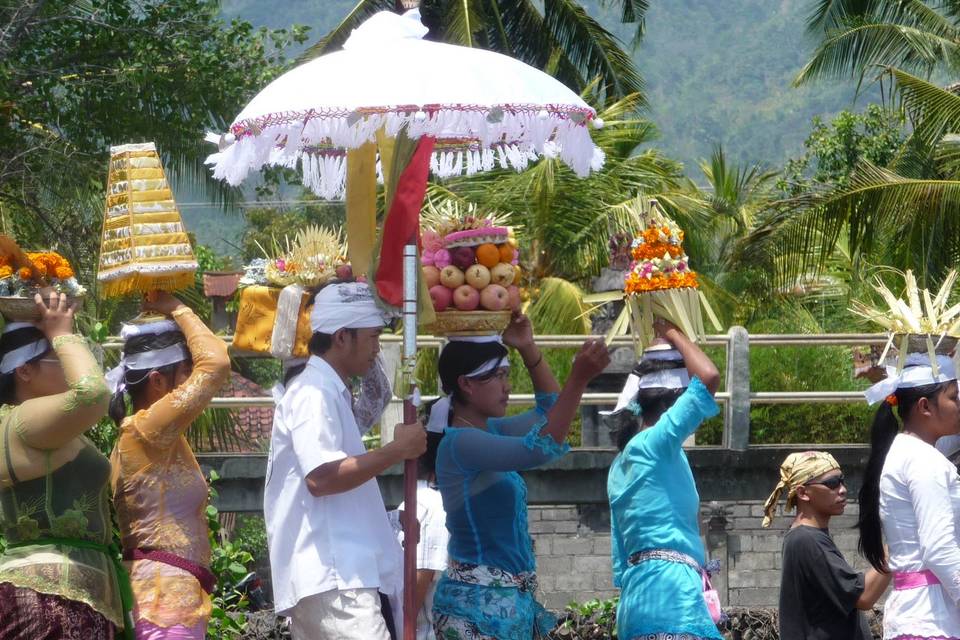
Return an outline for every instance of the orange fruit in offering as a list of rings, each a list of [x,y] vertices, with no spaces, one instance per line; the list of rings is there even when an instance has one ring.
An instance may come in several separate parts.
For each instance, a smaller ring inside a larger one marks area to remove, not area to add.
[[[500,251],[497,246],[491,243],[486,243],[477,247],[476,252],[476,259],[478,263],[488,268],[491,268],[497,265],[500,261]]]
[[[505,263],[511,263],[515,256],[515,248],[511,245],[506,243],[499,245],[499,261]]]

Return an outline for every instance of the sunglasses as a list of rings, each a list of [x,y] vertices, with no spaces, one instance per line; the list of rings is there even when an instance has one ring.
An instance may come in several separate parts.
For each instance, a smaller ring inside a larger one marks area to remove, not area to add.
[[[832,477],[822,481],[813,481],[805,483],[804,486],[817,485],[822,485],[832,490],[837,490],[841,485],[845,486],[845,479],[843,475]]]

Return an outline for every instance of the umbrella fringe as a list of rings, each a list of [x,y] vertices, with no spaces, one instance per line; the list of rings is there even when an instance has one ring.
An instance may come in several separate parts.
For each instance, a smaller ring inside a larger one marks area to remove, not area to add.
[[[409,137],[431,136],[437,138],[437,149],[431,161],[431,171],[439,178],[469,175],[499,167],[522,171],[540,157],[557,158],[567,164],[577,175],[584,176],[601,167],[604,159],[603,152],[593,144],[585,117],[572,118],[573,109],[535,109],[520,105],[493,107],[459,105],[426,111],[401,110],[372,113],[339,111],[271,114],[233,126],[236,143],[206,158],[215,177],[236,186],[251,172],[268,165],[295,168],[299,160],[305,186],[323,198],[342,198],[345,181],[345,150],[356,148],[375,139],[377,131],[382,128],[387,136],[395,136],[406,126]]]

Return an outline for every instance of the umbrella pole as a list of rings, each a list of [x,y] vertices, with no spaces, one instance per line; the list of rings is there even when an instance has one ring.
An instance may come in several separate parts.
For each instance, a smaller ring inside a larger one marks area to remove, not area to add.
[[[403,518],[404,548],[403,640],[415,640],[418,613],[416,609],[417,555],[416,548],[419,541],[419,530],[417,518],[416,490],[417,486],[418,464],[416,459],[404,461],[404,514]],[[404,246],[403,273],[403,354],[404,367],[406,371],[412,371],[416,357],[418,265],[415,241]],[[413,400],[416,389],[416,382],[411,375],[409,389],[405,389],[404,410],[404,424],[411,424],[417,420],[416,409]]]

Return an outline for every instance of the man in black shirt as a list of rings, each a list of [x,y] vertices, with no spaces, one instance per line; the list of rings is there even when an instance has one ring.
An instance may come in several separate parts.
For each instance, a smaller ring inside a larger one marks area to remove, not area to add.
[[[779,603],[781,640],[872,640],[867,619],[860,610],[870,610],[889,585],[890,576],[871,569],[865,574],[854,571],[846,561],[828,533],[830,517],[844,513],[847,492],[841,470],[832,455],[821,452],[803,452],[789,455],[781,467],[781,483],[768,501],[764,526],[769,526],[770,516],[782,491],[788,489],[787,508],[796,507],[797,513],[791,528],[784,536],[781,586]]]

